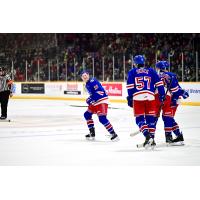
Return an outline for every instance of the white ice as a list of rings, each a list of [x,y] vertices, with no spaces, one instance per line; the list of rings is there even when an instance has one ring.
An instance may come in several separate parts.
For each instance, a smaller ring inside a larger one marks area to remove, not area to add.
[[[18,100],[12,99],[9,101],[8,115],[12,122],[0,122],[0,165],[74,165],[78,166],[82,165],[97,166],[119,166],[123,165],[127,166],[146,165],[200,165],[200,138],[199,134],[200,126],[199,122],[200,114],[200,107],[184,106],[180,106],[177,112],[176,119],[180,126],[185,138],[185,146],[173,147],[160,147],[159,144],[163,143],[164,139],[163,123],[160,118],[157,128],[156,135],[156,142],[159,146],[153,150],[136,149],[136,144],[144,142],[144,137],[140,134],[134,137],[130,137],[131,132],[138,131],[136,126],[132,111],[126,104],[118,104],[112,103],[108,112],[108,118],[121,140],[117,142],[111,142],[104,127],[98,122],[98,118],[94,114],[94,119],[96,130],[96,141],[86,141],[84,136],[88,133],[87,125],[83,117],[86,108],[86,104],[82,102],[57,101],[53,100]]]

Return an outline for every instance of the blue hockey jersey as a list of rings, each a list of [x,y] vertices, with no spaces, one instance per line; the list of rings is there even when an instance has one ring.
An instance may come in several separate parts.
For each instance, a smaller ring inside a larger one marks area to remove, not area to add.
[[[179,84],[177,79],[176,74],[175,74],[171,72],[160,72],[159,76],[163,82],[166,88],[169,88],[169,92],[168,95],[172,96],[172,99],[176,100],[180,99],[178,98],[183,95],[184,91]]]
[[[169,88],[170,95],[171,94],[173,94],[178,92],[181,88],[179,84],[177,79],[176,74],[175,74],[171,72],[160,72],[159,76],[160,78],[163,82],[165,87],[168,88]]]
[[[108,96],[105,90],[101,84],[98,80],[94,78],[90,78],[87,82],[85,87],[86,87],[87,90],[89,94],[92,101],[93,101],[93,105],[97,105],[101,103],[108,103]]]
[[[155,98],[155,89],[158,88],[158,91],[160,95],[164,95],[164,88],[163,83],[160,79],[158,75],[154,69],[144,67],[146,68],[134,68],[130,70],[128,74],[127,86],[128,95],[133,97],[134,100],[141,100],[139,101],[146,100],[154,100]]]

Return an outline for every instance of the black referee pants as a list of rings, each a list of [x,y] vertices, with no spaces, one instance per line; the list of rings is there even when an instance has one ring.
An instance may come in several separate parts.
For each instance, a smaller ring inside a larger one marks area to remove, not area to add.
[[[0,97],[1,111],[1,115],[2,117],[6,117],[7,119],[7,109],[8,103],[10,92],[11,91],[2,91],[4,92],[0,92]]]

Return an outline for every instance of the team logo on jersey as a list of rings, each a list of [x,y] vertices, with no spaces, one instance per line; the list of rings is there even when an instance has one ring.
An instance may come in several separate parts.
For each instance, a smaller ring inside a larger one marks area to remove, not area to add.
[[[98,85],[95,85],[94,88],[96,91],[98,89]]]

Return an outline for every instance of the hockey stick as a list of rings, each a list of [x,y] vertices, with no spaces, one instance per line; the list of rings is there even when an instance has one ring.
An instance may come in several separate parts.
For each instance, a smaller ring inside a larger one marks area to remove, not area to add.
[[[140,130],[130,133],[130,136],[133,137],[139,134],[140,132]]]
[[[127,109],[120,107],[122,108],[118,107],[114,107],[108,106],[109,109],[114,109],[123,110],[127,110]],[[85,105],[70,105],[68,106],[75,107],[82,107],[85,108],[83,107],[87,108],[89,106]]]

